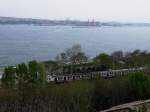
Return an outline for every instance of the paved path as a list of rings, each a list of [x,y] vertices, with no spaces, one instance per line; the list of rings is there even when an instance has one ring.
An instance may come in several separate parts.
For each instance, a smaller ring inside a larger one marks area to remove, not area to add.
[[[137,101],[133,102],[120,105],[112,107],[112,108],[105,110],[99,112],[120,112],[118,111],[129,109],[137,106],[141,106],[139,105],[150,103],[150,98],[149,100],[139,101]],[[149,106],[149,108],[150,108],[150,107]]]

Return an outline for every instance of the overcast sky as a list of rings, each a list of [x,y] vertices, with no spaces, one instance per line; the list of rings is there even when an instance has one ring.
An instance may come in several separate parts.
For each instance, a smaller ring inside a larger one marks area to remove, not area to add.
[[[54,19],[64,19],[68,18],[73,19],[77,19],[84,20],[93,19],[101,21],[120,21],[127,22],[150,22],[150,0],[0,0],[0,16],[22,17],[29,18],[33,18]]]

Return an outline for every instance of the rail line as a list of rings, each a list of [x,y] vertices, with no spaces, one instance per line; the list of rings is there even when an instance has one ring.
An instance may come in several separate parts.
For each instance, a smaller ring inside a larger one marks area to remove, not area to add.
[[[98,77],[107,78],[111,78],[119,76],[124,76],[130,73],[139,72],[146,72],[148,69],[145,67],[139,67],[137,68],[121,69],[115,70],[101,71],[91,72],[85,73],[81,73],[65,74],[47,74],[47,81],[50,82],[55,82],[59,83],[67,81],[79,80],[86,79],[90,79]]]

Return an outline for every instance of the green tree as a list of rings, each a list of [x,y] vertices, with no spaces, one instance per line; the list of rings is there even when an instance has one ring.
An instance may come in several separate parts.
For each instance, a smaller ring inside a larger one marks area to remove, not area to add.
[[[15,81],[16,77],[16,70],[13,66],[9,66],[4,69],[4,73],[2,77],[2,83],[5,87],[12,88],[14,87],[15,83],[16,79]]]
[[[150,96],[149,93],[150,95],[150,90],[148,89],[150,86],[150,80],[148,76],[141,72],[136,72],[138,73],[134,73],[130,74],[129,79],[129,84],[131,85],[129,85],[131,93],[131,96],[132,94],[134,98],[135,96],[135,99],[142,100],[140,99],[144,99]]]
[[[141,54],[141,51],[138,49],[137,49],[132,52],[132,56],[137,56]]]
[[[38,74],[38,83],[40,86],[44,86],[46,82],[46,75],[44,65],[42,63],[38,63],[38,72],[37,70]]]
[[[26,64],[24,63],[20,63],[22,64],[18,64],[18,66],[16,68],[17,80],[18,78],[19,82],[25,83],[28,82],[28,68]]]
[[[37,61],[31,61],[28,63],[29,69],[29,77],[30,83],[36,83],[38,78],[38,65]]]
[[[106,70],[106,69],[110,68],[111,64],[111,59],[109,55],[105,53],[103,53],[99,55],[95,58],[94,57],[94,62],[99,65],[99,63],[102,70]]]

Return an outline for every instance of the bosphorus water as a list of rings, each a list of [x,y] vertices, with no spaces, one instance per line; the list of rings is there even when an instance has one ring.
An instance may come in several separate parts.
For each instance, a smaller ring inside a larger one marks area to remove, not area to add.
[[[94,56],[98,53],[107,52],[105,53],[110,53],[116,50],[131,51],[135,50],[136,49],[146,50],[150,51],[150,27],[105,27],[83,28],[74,28],[71,26],[43,26],[23,25],[0,25],[0,67],[12,64],[16,64],[22,62],[24,62],[36,59],[37,60],[45,60],[54,59],[54,58],[57,54],[65,49],[70,47],[75,44],[81,44],[85,52],[87,53],[89,57],[93,57]]]

